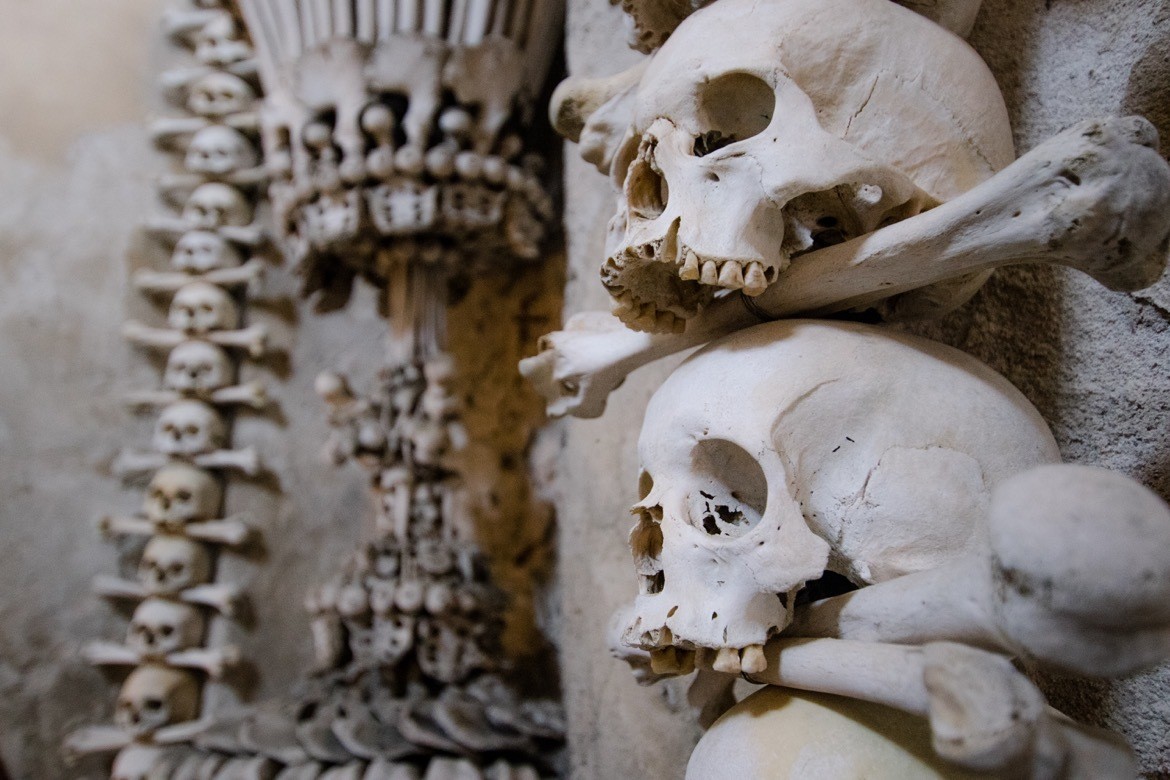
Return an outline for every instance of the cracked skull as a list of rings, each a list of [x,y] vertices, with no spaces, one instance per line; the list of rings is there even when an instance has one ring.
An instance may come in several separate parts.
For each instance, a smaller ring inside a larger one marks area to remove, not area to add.
[[[190,141],[183,163],[189,172],[210,176],[223,176],[255,167],[258,163],[258,152],[250,140],[239,131],[222,125],[212,125],[198,131]]]
[[[186,537],[167,535],[155,535],[145,546],[138,569],[138,580],[153,594],[173,594],[193,586],[206,583],[211,575],[211,560],[207,547]]]
[[[143,506],[144,512],[151,521],[162,526],[180,527],[188,523],[211,519],[216,516],[222,501],[222,489],[218,481],[208,472],[184,463],[172,463],[160,469],[152,478],[147,488]]]
[[[243,261],[239,251],[231,244],[216,233],[196,229],[185,234],[177,241],[171,257],[172,266],[179,271],[192,274],[200,274],[215,270],[240,266]]]
[[[1036,410],[1006,381],[972,359],[941,345],[858,325],[790,321],[758,326],[712,345],[683,364],[653,396],[638,444],[643,470],[631,544],[641,588],[623,637],[628,645],[653,652],[688,653],[700,649],[754,650],[787,626],[801,588],[831,570],[860,587],[943,564],[986,542],[983,525],[991,489],[1001,480],[1029,466],[1058,460],[1054,440]]]
[[[631,328],[653,332],[679,331],[720,290],[758,296],[800,255],[853,238],[910,216],[969,189],[1014,159],[1010,130],[1000,93],[984,62],[960,39],[918,15],[884,0],[722,0],[688,17],[650,61],[632,97],[632,124],[615,150],[611,170],[621,187],[618,212],[611,223],[602,280],[615,302],[615,313]]]
[[[155,426],[152,442],[156,450],[167,455],[182,457],[188,457],[207,453],[222,448],[227,438],[227,428],[223,419],[211,406],[199,401],[179,401],[168,406],[161,412]]]
[[[115,713],[115,721],[118,726],[136,736],[148,735],[165,726],[193,720],[199,715],[199,685],[196,678],[191,673],[155,665],[146,665],[137,668],[126,678],[118,697]]]
[[[205,626],[202,614],[197,607],[179,602],[155,598],[150,598],[143,601],[135,610],[128,629],[126,642],[127,646],[148,658],[161,658],[171,653],[200,646]]]
[[[193,340],[179,344],[169,353],[164,373],[164,386],[168,389],[187,394],[207,394],[231,385],[234,381],[235,372],[234,363],[222,348],[205,341]]]
[[[206,282],[193,282],[185,285],[176,292],[168,311],[167,320],[170,327],[190,334],[203,334],[215,330],[230,330],[239,326],[239,308],[228,293],[220,287]]]

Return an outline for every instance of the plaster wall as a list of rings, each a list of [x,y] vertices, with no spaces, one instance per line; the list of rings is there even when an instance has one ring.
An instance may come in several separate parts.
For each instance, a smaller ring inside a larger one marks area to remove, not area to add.
[[[1086,278],[1045,268],[1000,271],[974,301],[942,322],[914,328],[984,359],[1022,389],[1053,426],[1066,460],[1102,465],[1132,475],[1170,498],[1170,279],[1136,295],[1110,293]],[[642,368],[613,396],[601,420],[559,422],[560,587],[564,595],[562,660],[569,716],[572,776],[581,780],[625,777],[680,778],[697,733],[681,686],[637,687],[622,663],[608,657],[605,641],[611,615],[637,591],[625,538],[632,522],[627,510],[636,499],[636,441],[646,401],[675,362]],[[1170,146],[1170,3],[1145,0],[986,0],[971,41],[990,65],[1005,93],[1020,153],[1082,118],[1140,112],[1155,121]],[[1052,702],[1077,718],[1121,730],[1135,747],[1148,776],[1170,776],[1170,667],[1127,680],[1103,684],[1045,678]],[[598,279],[605,225],[614,207],[608,181],[576,157],[576,148],[566,146],[566,217],[569,271],[565,314],[608,306]],[[621,10],[605,0],[569,0],[567,63],[571,75],[594,76],[613,74],[639,58],[626,48]]]

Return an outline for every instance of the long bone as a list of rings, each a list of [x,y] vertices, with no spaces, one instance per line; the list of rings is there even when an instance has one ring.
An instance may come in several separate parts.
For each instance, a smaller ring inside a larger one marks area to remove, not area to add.
[[[1054,465],[1033,469],[1000,485],[993,496],[988,521],[990,550],[939,569],[915,573],[800,608],[786,635],[911,644],[935,641],[954,641],[1021,656],[1067,673],[1093,677],[1130,675],[1170,657],[1170,508],[1148,489],[1119,474],[1086,466]]]
[[[1157,133],[1145,119],[1133,118],[1086,121],[1046,141],[985,182],[934,209],[847,242],[800,256],[764,293],[749,303],[740,295],[719,298],[688,323],[683,334],[650,335],[627,330],[613,315],[590,311],[571,318],[564,330],[544,336],[541,353],[521,362],[521,371],[549,401],[549,414],[597,417],[604,411],[606,398],[634,368],[768,319],[804,314],[828,314],[871,305],[899,293],[1011,264],[1036,263],[1063,265],[1085,272],[1113,290],[1138,290],[1155,282],[1165,267],[1170,228],[1164,217],[1170,207],[1170,167],[1157,153]]]
[[[125,396],[126,403],[133,407],[165,406],[192,397],[199,397],[214,405],[244,405],[256,409],[262,409],[270,403],[265,383],[257,380],[243,384],[216,389],[205,396],[194,394],[186,394],[179,391],[166,389],[134,392]]]
[[[185,523],[179,529],[174,529],[171,524],[157,523],[147,518],[135,517],[103,516],[97,522],[99,530],[104,536],[150,536],[162,532],[186,536],[194,540],[235,547],[239,547],[248,541],[253,533],[253,528],[245,522],[246,515],[241,515],[221,519]]]
[[[263,278],[265,270],[264,262],[257,258],[253,258],[238,267],[212,269],[203,273],[189,273],[178,271],[154,271],[142,269],[133,273],[132,282],[136,288],[151,293],[172,293],[184,286],[193,282],[203,282],[227,288],[245,286],[252,290],[256,288]]]
[[[252,359],[259,359],[266,355],[268,332],[264,325],[253,325],[236,330],[213,330],[199,336],[219,346],[246,350]],[[135,321],[130,321],[123,324],[122,334],[126,339],[144,347],[169,350],[190,339],[190,335],[181,330],[151,327]]]
[[[87,644],[83,651],[83,656],[88,663],[101,666],[137,666],[147,662],[160,660],[169,666],[198,669],[204,672],[213,679],[221,679],[231,669],[239,665],[242,657],[238,648],[234,646],[227,646],[219,648],[192,648],[166,654],[161,659],[157,659],[125,646],[110,642],[97,641]]]
[[[199,131],[216,124],[222,124],[245,133],[254,134],[259,133],[259,115],[251,110],[226,115],[217,121],[201,116],[185,116],[163,117],[153,120],[148,127],[149,136],[156,145],[165,149],[176,145],[181,138],[193,135]]]
[[[108,575],[99,575],[93,580],[92,589],[96,594],[106,598],[139,601],[155,596],[164,595],[186,603],[210,607],[215,609],[226,617],[232,617],[238,613],[243,597],[241,590],[237,585],[226,583],[203,584],[190,587],[176,593],[160,594],[140,583]]]
[[[888,706],[928,719],[936,752],[945,760],[970,770],[995,773],[996,777],[1041,778],[1135,777],[1136,765],[1126,745],[1112,735],[1080,726],[1048,707],[1038,689],[1004,657],[963,645],[940,642],[919,647],[830,639],[775,639],[766,646],[767,672],[747,676],[751,682],[838,695]]]
[[[193,737],[206,730],[214,722],[210,720],[195,720],[159,728],[145,741],[128,730],[118,726],[88,726],[75,730],[64,741],[62,749],[66,762],[71,764],[88,755],[115,753],[131,745],[174,745],[190,741]]]
[[[192,456],[188,460],[197,467],[209,469],[234,469],[248,476],[255,476],[259,474],[263,465],[258,453],[252,446],[235,450],[218,450]],[[133,451],[128,450],[120,453],[115,459],[111,466],[114,473],[123,477],[156,470],[174,462],[181,462],[185,459],[176,459],[161,453]]]

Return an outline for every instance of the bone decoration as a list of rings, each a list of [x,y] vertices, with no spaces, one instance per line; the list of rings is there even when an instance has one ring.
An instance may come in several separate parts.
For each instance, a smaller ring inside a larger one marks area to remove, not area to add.
[[[264,382],[240,377],[242,357],[261,358],[267,349],[267,330],[262,324],[250,324],[249,298],[259,292],[265,265],[264,230],[254,222],[260,186],[266,179],[258,141],[258,88],[251,48],[228,4],[213,0],[195,0],[189,8],[169,11],[166,22],[173,40],[188,48],[192,66],[162,75],[165,94],[186,116],[166,117],[151,128],[159,147],[173,154],[178,171],[161,179],[159,198],[175,212],[148,222],[145,232],[156,242],[159,267],[137,269],[132,283],[141,292],[167,305],[165,324],[125,323],[124,335],[143,347],[168,351],[158,388],[128,392],[127,401],[134,410],[155,415],[149,451],[123,450],[111,465],[117,475],[150,473],[139,515],[107,513],[96,524],[106,539],[137,538],[142,542],[134,579],[99,575],[92,585],[98,595],[135,606],[122,642],[92,641],[81,652],[86,662],[126,675],[112,713],[112,725],[87,726],[72,733],[63,746],[67,760],[100,753],[112,758],[111,778],[122,780],[170,776],[191,753],[190,741],[215,722],[203,703],[209,685],[238,685],[244,660],[238,647],[224,643],[221,621],[238,620],[247,598],[238,584],[219,580],[221,556],[247,552],[259,534],[247,517],[224,515],[229,470],[256,477],[262,469],[259,454],[251,445],[232,449],[232,422],[242,409],[263,410],[270,405]]]

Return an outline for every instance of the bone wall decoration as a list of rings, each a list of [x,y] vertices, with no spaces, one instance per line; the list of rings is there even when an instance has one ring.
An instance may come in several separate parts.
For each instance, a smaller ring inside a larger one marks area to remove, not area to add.
[[[997,266],[1020,263],[1064,264],[1119,292],[1141,290],[1159,280],[1167,261],[1170,174],[1152,125],[1138,117],[1083,120],[1016,159],[1000,89],[977,54],[942,24],[963,32],[979,4],[933,3],[927,18],[888,0],[717,0],[711,3],[627,3],[649,58],[628,72],[600,80],[568,79],[553,96],[553,122],[620,191],[599,268],[613,311],[577,314],[520,367],[557,413],[596,418],[629,372],[658,358],[704,344],[653,394],[642,425],[632,546],[637,596],[620,617],[614,650],[647,682],[693,674],[688,703],[710,716],[727,709],[734,676],[790,690],[760,694],[731,709],[698,745],[687,777],[896,776],[918,753],[824,739],[786,713],[790,702],[827,702],[857,725],[864,705],[909,713],[933,756],[922,776],[1134,777],[1138,767],[1123,740],[1064,718],[1010,659],[1043,671],[1106,678],[1130,675],[1170,659],[1165,603],[1170,593],[1170,508],[1157,496],[1121,474],[1061,462],[1055,441],[1041,415],[1007,381],[971,357],[902,332],[890,323],[945,313],[970,299]],[[900,715],[866,722],[874,738],[896,744]]]
[[[141,292],[166,306],[165,326],[126,322],[125,338],[164,357],[161,386],[128,394],[129,406],[155,416],[149,451],[123,450],[112,466],[117,475],[148,477],[141,512],[132,516],[104,516],[97,525],[107,539],[143,543],[133,579],[102,575],[93,583],[96,593],[133,610],[122,642],[92,641],[83,651],[88,662],[114,670],[128,670],[116,703],[113,725],[84,727],[70,735],[63,748],[71,760],[91,754],[113,754],[112,778],[142,778],[165,752],[175,750],[212,721],[203,704],[205,682],[228,680],[243,661],[234,645],[209,646],[214,619],[238,619],[245,595],[235,584],[217,581],[219,556],[242,551],[255,534],[247,518],[222,516],[230,473],[256,477],[263,467],[256,449],[231,441],[232,420],[241,409],[263,410],[269,404],[263,381],[240,382],[241,364],[266,355],[265,326],[249,323],[248,297],[258,291],[265,263],[253,254],[263,241],[251,220],[262,194],[256,114],[257,89],[250,44],[237,33],[232,8],[213,2],[202,2],[167,17],[170,39],[187,49],[195,65],[163,74],[162,82],[169,101],[187,114],[158,120],[151,131],[160,148],[173,153],[181,171],[163,178],[159,191],[179,214],[155,220],[146,227],[169,262],[165,270],[139,270],[132,281]]]

